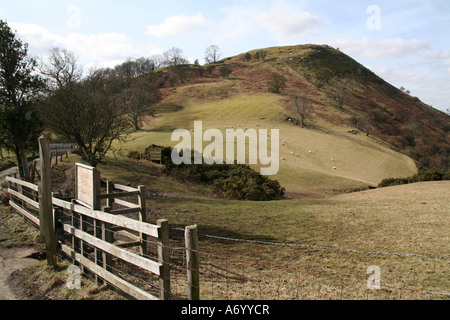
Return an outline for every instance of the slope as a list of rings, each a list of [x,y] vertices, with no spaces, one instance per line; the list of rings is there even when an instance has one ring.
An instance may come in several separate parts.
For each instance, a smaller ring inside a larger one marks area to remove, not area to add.
[[[147,125],[142,130],[132,134],[129,141],[120,148],[142,152],[151,144],[174,146],[170,138],[173,131],[179,128],[192,129],[195,120],[203,121],[203,129],[218,128],[225,134],[225,128],[280,129],[280,160],[280,169],[275,178],[292,193],[321,195],[377,185],[384,178],[410,176],[416,172],[416,162],[406,155],[413,156],[420,166],[432,163],[446,164],[450,144],[447,130],[449,117],[395,88],[343,53],[328,46],[305,45],[301,46],[268,48],[229,58],[205,67],[197,66],[188,67],[189,80],[185,83],[171,86],[162,75],[171,70],[158,71],[163,99],[154,118],[147,118]],[[305,128],[294,125],[289,119],[295,117],[288,107],[290,102],[288,91],[294,88],[301,91],[313,101],[314,117]],[[287,78],[287,85],[279,95],[268,91],[267,82],[274,71]],[[344,85],[345,99],[343,105],[336,105],[335,96],[339,85]],[[231,76],[224,78],[220,76],[220,69],[225,66],[231,69]],[[254,53],[266,51],[266,56],[263,60]]]

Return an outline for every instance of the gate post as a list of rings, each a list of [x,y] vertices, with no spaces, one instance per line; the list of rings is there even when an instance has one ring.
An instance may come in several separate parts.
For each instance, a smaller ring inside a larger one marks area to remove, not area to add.
[[[160,269],[160,277],[159,281],[160,285],[160,300],[171,300],[170,285],[170,267],[169,240],[169,227],[168,220],[164,219],[159,219],[161,220],[157,220],[157,225],[160,227],[158,233],[158,259],[162,265]]]
[[[200,300],[200,294],[199,271],[198,243],[198,237],[197,224],[192,226],[187,226],[185,229],[186,256],[187,271],[188,293],[188,300]]]
[[[57,246],[53,213],[52,198],[51,168],[49,146],[49,141],[48,137],[44,135],[39,138],[39,152],[40,156],[41,182],[39,188],[39,209],[40,231],[41,235],[44,237],[46,250],[47,263],[53,267],[57,267]]]

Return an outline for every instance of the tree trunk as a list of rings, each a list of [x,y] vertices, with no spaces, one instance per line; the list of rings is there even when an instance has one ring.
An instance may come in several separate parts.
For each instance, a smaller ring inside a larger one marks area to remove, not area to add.
[[[21,172],[21,177],[26,181],[30,182],[31,179],[30,174],[29,166],[26,154],[26,152],[24,149],[20,149],[19,154],[20,152],[21,166],[23,168],[19,168],[19,172]]]

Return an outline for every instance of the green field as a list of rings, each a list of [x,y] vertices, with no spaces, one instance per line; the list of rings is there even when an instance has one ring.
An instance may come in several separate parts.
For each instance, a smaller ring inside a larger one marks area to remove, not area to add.
[[[171,142],[171,134],[176,129],[193,129],[194,121],[203,121],[203,131],[212,128],[220,129],[225,137],[226,128],[240,128],[267,129],[270,136],[270,129],[278,129],[280,134],[280,170],[273,178],[277,180],[286,188],[288,193],[301,194],[308,194],[316,196],[332,194],[348,190],[366,188],[370,185],[375,186],[384,178],[410,176],[416,172],[415,162],[408,157],[394,151],[387,145],[372,137],[363,134],[355,135],[348,133],[351,127],[337,126],[318,120],[309,128],[301,128],[284,120],[285,111],[282,102],[283,96],[268,93],[252,94],[242,94],[238,88],[228,90],[228,97],[221,99],[213,98],[209,101],[185,98],[181,108],[173,112],[162,113],[148,121],[144,129],[130,135],[126,142],[113,146],[124,155],[129,151],[143,152],[150,144],[173,146],[179,142]],[[176,92],[172,94],[178,99],[180,95]],[[202,147],[208,146],[206,141]],[[248,153],[248,147],[244,152]]]

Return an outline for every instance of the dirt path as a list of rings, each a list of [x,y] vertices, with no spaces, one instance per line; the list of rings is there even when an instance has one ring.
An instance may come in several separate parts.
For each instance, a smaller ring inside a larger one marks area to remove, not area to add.
[[[6,176],[19,172],[18,171],[17,165],[16,167],[13,167],[0,172],[0,183],[2,183],[6,178]]]
[[[27,299],[25,295],[17,294],[18,290],[14,290],[8,283],[8,279],[13,272],[32,266],[38,263],[39,261],[30,257],[34,253],[36,253],[36,250],[32,248],[7,248],[9,249],[0,248],[0,300],[23,300]]]

